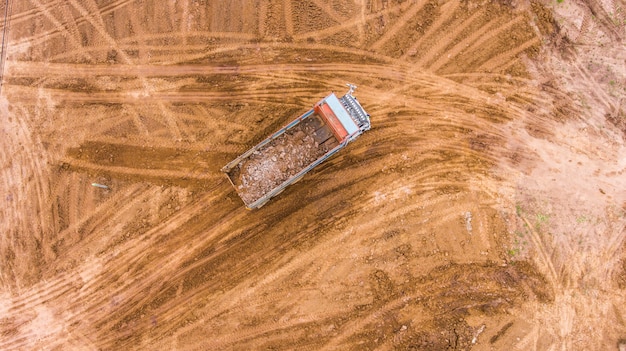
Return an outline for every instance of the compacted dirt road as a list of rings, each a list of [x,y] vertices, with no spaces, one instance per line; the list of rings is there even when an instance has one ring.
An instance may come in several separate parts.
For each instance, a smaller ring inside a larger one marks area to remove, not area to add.
[[[622,0],[505,1],[409,0],[176,0],[23,0],[2,4],[3,28],[0,146],[0,349],[109,350],[148,349],[192,350],[313,349],[340,350],[617,350],[626,337],[626,144],[626,3]],[[359,86],[355,94],[372,117],[372,129],[259,210],[248,212],[220,168],[331,92],[344,93],[348,81]]]

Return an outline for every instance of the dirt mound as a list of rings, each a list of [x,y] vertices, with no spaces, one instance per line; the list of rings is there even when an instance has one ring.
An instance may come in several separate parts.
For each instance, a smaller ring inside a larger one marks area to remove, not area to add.
[[[315,129],[311,126],[300,123],[266,145],[256,151],[247,159],[238,166],[239,175],[235,184],[242,198],[247,205],[254,202],[298,173],[323,155],[328,151],[327,147],[318,144],[314,139]]]

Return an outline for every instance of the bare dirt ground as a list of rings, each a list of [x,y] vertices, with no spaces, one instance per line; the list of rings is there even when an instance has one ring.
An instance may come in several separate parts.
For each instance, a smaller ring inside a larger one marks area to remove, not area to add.
[[[23,0],[2,5],[0,13],[8,13],[1,96],[0,179],[0,349],[91,350],[165,349],[178,350],[324,349],[329,350],[617,350],[626,335],[626,71],[626,4],[623,0],[503,1],[352,0],[256,1]],[[333,90],[342,94],[346,81],[359,85],[355,94],[372,117],[372,129],[258,211],[247,212],[220,168]],[[107,185],[109,190],[90,186],[95,182]]]

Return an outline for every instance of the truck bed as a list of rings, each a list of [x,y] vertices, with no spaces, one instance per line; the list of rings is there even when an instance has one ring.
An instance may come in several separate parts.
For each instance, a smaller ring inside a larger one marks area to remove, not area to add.
[[[255,151],[236,166],[228,174],[244,203],[249,204],[253,203],[272,190],[294,176],[304,168],[340,144],[328,126],[323,123],[319,115],[311,114],[293,127]]]

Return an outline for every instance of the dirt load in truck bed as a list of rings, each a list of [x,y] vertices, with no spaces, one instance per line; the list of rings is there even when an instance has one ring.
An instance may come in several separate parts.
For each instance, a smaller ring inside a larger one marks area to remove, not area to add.
[[[252,203],[293,176],[327,152],[329,147],[319,144],[315,139],[316,131],[313,125],[309,123],[310,119],[306,119],[255,152],[237,167],[238,174],[235,178],[235,185],[245,203]]]

